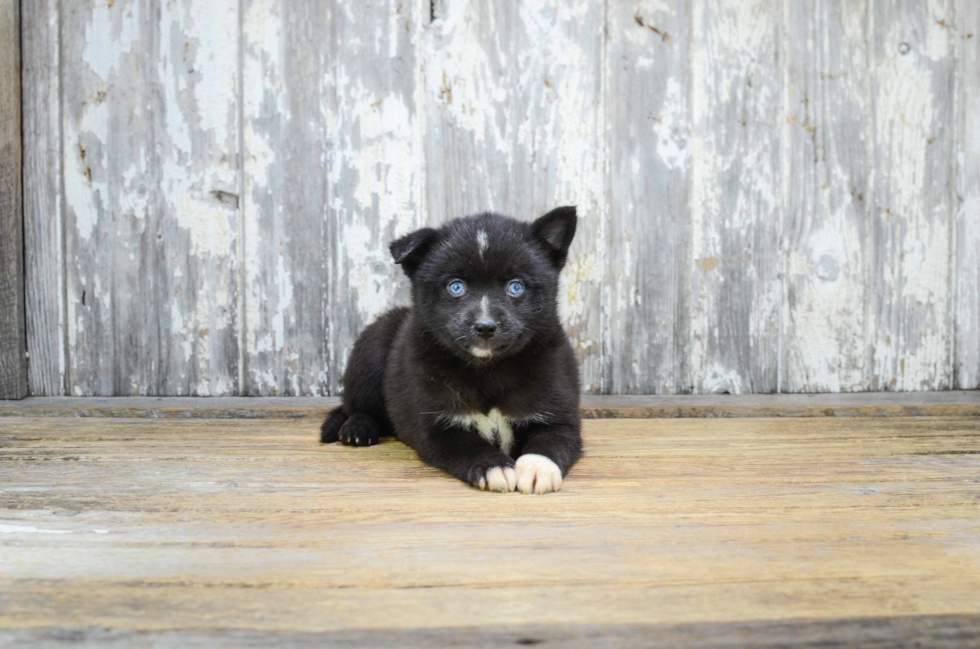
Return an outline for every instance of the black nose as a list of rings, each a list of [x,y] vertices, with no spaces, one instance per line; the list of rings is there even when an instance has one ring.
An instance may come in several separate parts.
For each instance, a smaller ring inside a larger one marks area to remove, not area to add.
[[[474,323],[474,329],[478,335],[486,339],[492,338],[497,328],[497,324],[492,320],[482,320]]]

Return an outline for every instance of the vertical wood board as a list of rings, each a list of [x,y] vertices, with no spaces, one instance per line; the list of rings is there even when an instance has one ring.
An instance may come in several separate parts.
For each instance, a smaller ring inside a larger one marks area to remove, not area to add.
[[[785,121],[781,127],[784,134],[785,205],[782,236],[785,291],[782,321],[783,359],[780,391],[843,392],[864,390],[869,383],[867,314],[868,294],[869,217],[872,200],[872,104],[867,47],[868,31],[868,2],[846,0],[810,0],[786,4]]]
[[[64,305],[65,301],[61,169],[60,32],[59,0],[38,0],[21,4],[23,69],[24,209],[26,318],[29,365],[29,391],[35,395],[64,395],[66,370]]]
[[[781,5],[763,0],[724,2],[706,0],[694,4],[691,39],[693,134],[691,204],[690,211],[692,244],[686,271],[689,282],[683,289],[690,300],[687,353],[689,357],[680,391],[729,393],[774,392],[777,387],[782,290],[779,245],[779,217],[782,206],[781,152],[782,100]]]
[[[871,306],[869,322],[873,374],[869,386],[873,390],[905,390],[944,389],[951,387],[951,256],[953,177],[953,108],[952,3],[941,0],[927,3],[904,0],[872,0],[871,45],[874,136],[874,168],[870,271]]]
[[[237,41],[237,7],[218,1],[164,3],[123,1],[86,7],[72,4],[63,6],[64,179],[67,282],[68,392],[72,394],[228,394],[237,391],[237,98],[237,53],[227,46]]]
[[[358,333],[398,298],[405,298],[407,284],[387,252],[390,240],[420,225],[420,134],[417,129],[418,34],[421,28],[422,2],[327,3],[300,5],[257,0],[248,4],[244,25],[245,263],[245,391],[250,394],[337,394],[349,351]]]
[[[329,244],[327,159],[330,147],[327,110],[332,90],[331,59],[328,46],[333,5],[252,0],[244,4],[242,41],[243,169],[242,223],[243,227],[243,322],[242,343],[243,393],[257,395],[284,394],[321,394],[329,392],[328,357],[327,291],[332,251]]]
[[[333,89],[327,114],[331,124],[332,148],[328,162],[331,271],[328,298],[330,392],[338,395],[349,355],[358,334],[379,315],[396,304],[408,304],[408,282],[389,254],[389,242],[426,224],[422,195],[424,172],[420,107],[422,53],[420,40],[424,22],[428,20],[429,3],[422,0],[374,0],[358,3],[338,2],[332,27]]]
[[[955,41],[957,56],[955,113],[956,117],[955,151],[956,159],[955,246],[953,250],[955,286],[953,387],[960,389],[980,389],[980,4],[971,0],[957,0],[955,12],[956,20],[951,36]]]
[[[606,69],[609,176],[609,221],[607,244],[604,307],[609,310],[608,326],[607,373],[608,389],[620,393],[674,393],[685,389],[681,378],[688,369],[687,336],[691,264],[690,203],[692,131],[691,88],[691,17],[689,2],[610,3]]]
[[[26,354],[23,245],[21,100],[20,12],[18,0],[0,0],[0,129],[0,398],[19,399],[27,395],[27,358]]]

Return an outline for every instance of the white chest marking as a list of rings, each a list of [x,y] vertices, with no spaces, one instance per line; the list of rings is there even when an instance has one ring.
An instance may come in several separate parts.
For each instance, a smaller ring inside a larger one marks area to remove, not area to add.
[[[481,260],[485,259],[484,258],[484,254],[488,247],[488,236],[485,230],[481,229],[476,233],[476,238],[478,246],[478,249]]]
[[[514,433],[511,425],[512,421],[506,418],[499,409],[493,408],[486,414],[478,414],[456,415],[450,420],[455,424],[476,430],[480,436],[499,448],[505,453],[509,454],[514,442]]]

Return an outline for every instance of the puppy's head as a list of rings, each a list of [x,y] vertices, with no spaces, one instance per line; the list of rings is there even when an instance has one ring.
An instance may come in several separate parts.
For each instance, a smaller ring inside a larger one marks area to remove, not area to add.
[[[390,248],[395,261],[402,266],[412,283],[415,313],[427,330],[446,348],[459,357],[476,362],[487,362],[517,353],[538,336],[546,335],[559,325],[557,310],[558,275],[564,265],[576,228],[576,207],[560,207],[529,223],[492,213],[454,219],[438,229],[426,228],[413,232],[393,242]]]

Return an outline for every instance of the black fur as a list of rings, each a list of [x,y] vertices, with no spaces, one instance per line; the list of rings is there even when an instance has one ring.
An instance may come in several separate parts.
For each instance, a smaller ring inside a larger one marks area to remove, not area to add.
[[[332,412],[321,428],[321,441],[361,445],[376,444],[380,435],[393,435],[414,449],[422,460],[476,486],[492,467],[513,467],[520,454],[542,454],[556,463],[564,476],[581,454],[578,364],[557,313],[558,274],[565,262],[576,228],[576,208],[563,206],[530,223],[491,213],[452,220],[438,229],[424,228],[392,242],[391,253],[411,280],[413,307],[390,310],[364,330],[354,346],[344,378],[343,406]],[[452,421],[457,416],[488,413],[495,408],[513,423],[514,443],[509,455],[469,427]],[[453,296],[447,288],[456,279],[465,283],[465,295]],[[525,291],[517,297],[507,292],[512,280],[521,280]]]

